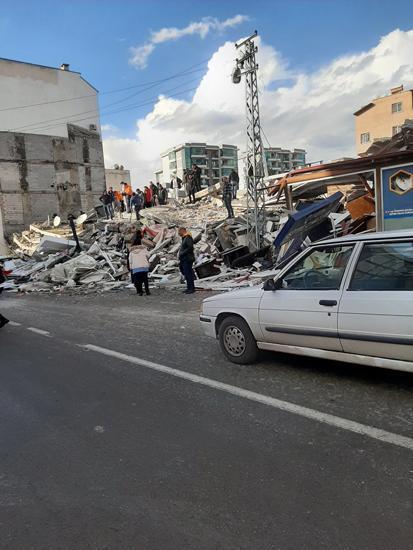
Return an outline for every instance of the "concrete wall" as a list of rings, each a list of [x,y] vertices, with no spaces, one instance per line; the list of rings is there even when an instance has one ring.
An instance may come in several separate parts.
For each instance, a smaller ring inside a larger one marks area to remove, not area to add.
[[[393,127],[398,126],[402,126],[406,119],[413,119],[413,91],[409,90],[393,93],[384,97],[376,99],[372,101],[374,105],[363,112],[355,115],[355,133],[356,149],[358,154],[364,153],[372,144],[375,139],[386,138],[391,138],[393,134]],[[402,112],[392,113],[392,104],[402,102]],[[370,133],[370,141],[366,143],[361,143],[361,134]]]
[[[102,144],[99,134],[68,124],[67,131],[69,138],[8,132],[0,132],[0,207],[6,236],[26,228],[34,221],[43,221],[50,215],[57,213],[65,220],[70,213],[76,216],[82,211],[86,211],[99,204],[99,198],[105,188],[105,175]]]
[[[113,189],[122,192],[121,183],[124,182],[131,184],[130,170],[110,169],[105,169],[106,183],[107,190],[109,187],[113,187]]]
[[[11,131],[68,137],[67,130],[67,122],[89,129],[89,124],[95,124],[100,134],[99,113],[97,91],[81,77],[79,73],[9,60],[0,59],[0,131]],[[19,108],[27,105],[32,107]]]

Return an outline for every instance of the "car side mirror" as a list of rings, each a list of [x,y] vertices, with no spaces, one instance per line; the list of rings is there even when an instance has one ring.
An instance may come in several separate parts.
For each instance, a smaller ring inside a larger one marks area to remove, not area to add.
[[[282,287],[282,279],[279,279],[275,280],[271,278],[267,280],[266,280],[263,286],[263,290],[266,291],[275,291],[280,288]]]

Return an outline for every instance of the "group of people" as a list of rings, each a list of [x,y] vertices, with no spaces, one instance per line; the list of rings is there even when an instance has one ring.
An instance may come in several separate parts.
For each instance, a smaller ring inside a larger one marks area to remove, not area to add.
[[[182,188],[185,190],[190,203],[195,203],[195,193],[201,190],[201,168],[195,164],[193,164],[192,169],[184,169],[183,174],[183,180],[177,176],[172,177],[170,188],[175,191],[175,199],[179,201],[179,192]]]
[[[127,253],[127,260],[132,282],[136,289],[138,295],[143,297],[143,290],[145,290],[146,295],[150,295],[148,275],[150,268],[149,260],[150,252],[145,246],[142,241],[142,232],[138,230]],[[185,227],[180,227],[178,231],[182,241],[179,253],[179,261],[180,271],[186,283],[186,287],[185,294],[193,294],[195,291],[195,277],[193,269],[193,265],[195,260],[194,247],[194,243],[191,235]]]
[[[121,184],[121,191],[115,190],[111,187],[101,195],[100,200],[104,208],[106,219],[114,219],[116,212],[119,216],[124,212],[131,214],[134,211],[137,220],[139,220],[140,211],[144,208],[149,208],[154,206],[167,204],[168,195],[166,188],[159,184],[158,185],[152,182],[142,190],[138,189],[134,193],[130,184],[123,182]]]

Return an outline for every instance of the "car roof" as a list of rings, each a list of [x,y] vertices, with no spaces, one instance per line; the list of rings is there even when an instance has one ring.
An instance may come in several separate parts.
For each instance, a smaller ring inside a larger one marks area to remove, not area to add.
[[[392,239],[413,238],[413,229],[407,229],[405,230],[389,231],[377,232],[353,234],[348,235],[341,237],[314,242],[309,246],[313,246],[323,244],[333,244],[353,242],[381,240],[386,239]]]

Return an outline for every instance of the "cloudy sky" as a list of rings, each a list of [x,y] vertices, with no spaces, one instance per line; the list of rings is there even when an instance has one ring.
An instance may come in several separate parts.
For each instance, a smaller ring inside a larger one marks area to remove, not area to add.
[[[244,86],[231,84],[230,77],[236,55],[234,41],[258,29],[260,104],[265,145],[306,148],[309,161],[327,160],[355,154],[353,112],[372,98],[385,94],[389,88],[403,83],[407,87],[413,87],[413,11],[410,1],[400,0],[396,3],[385,0],[347,0],[337,1],[317,0],[195,1],[183,0],[121,1],[99,0],[60,2],[58,11],[54,2],[46,0],[14,2],[3,0],[0,18],[0,56],[56,66],[66,61],[99,89],[106,164],[110,168],[115,162],[131,169],[134,185],[143,187],[160,165],[159,152],[185,141],[205,141],[211,143],[234,143],[244,150]],[[16,21],[25,40],[16,40]]]

